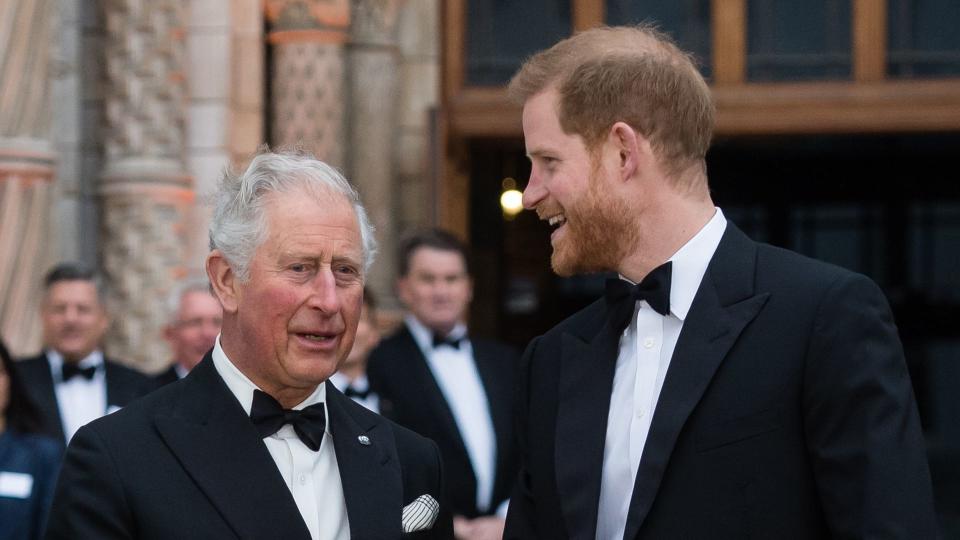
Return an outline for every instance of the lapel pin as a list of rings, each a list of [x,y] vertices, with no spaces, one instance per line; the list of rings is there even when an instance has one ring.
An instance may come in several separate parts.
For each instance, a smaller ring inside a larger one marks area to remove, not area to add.
[[[358,440],[362,445],[367,446],[371,445],[371,441],[368,436],[364,435],[360,435],[359,437],[358,435]]]

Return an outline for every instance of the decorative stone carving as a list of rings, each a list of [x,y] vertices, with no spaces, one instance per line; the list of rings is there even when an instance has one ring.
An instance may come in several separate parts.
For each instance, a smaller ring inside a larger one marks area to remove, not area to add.
[[[105,346],[109,354],[147,371],[158,370],[170,360],[161,337],[163,310],[159,309],[177,280],[187,273],[188,239],[185,234],[194,197],[191,180],[185,173],[184,0],[105,0],[106,32],[106,163],[101,180],[103,242],[101,246],[101,261],[108,285],[108,307],[114,319]]]
[[[299,146],[316,154],[319,158],[341,168],[345,162],[343,142],[345,138],[344,97],[345,74],[344,61],[344,45],[350,20],[350,7],[347,0],[267,0],[266,5],[266,17],[270,24],[268,40],[272,47],[273,70],[271,74],[272,144],[282,146]]]

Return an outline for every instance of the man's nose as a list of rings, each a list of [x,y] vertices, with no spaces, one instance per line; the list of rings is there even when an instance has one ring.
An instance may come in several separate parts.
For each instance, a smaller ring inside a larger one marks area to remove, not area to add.
[[[340,304],[335,277],[331,269],[324,269],[317,273],[316,277],[312,280],[312,291],[308,303],[309,307],[316,309],[324,313],[334,313],[340,310]]]
[[[522,202],[525,209],[532,210],[546,197],[546,190],[535,171],[532,171],[526,187],[523,192]]]

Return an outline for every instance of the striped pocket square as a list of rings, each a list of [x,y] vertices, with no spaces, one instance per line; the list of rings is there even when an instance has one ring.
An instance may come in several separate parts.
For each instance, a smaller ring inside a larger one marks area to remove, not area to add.
[[[430,494],[425,494],[420,496],[408,505],[404,507],[402,514],[402,525],[404,533],[410,533],[418,531],[430,529],[437,519],[439,512],[439,504]]]

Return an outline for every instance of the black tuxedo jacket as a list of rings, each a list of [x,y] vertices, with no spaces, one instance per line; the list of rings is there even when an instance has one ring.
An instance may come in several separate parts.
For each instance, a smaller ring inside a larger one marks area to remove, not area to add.
[[[153,377],[154,385],[158,388],[177,381],[180,379],[174,366],[170,366],[169,368],[161,372]]]
[[[39,410],[42,424],[42,433],[59,440],[62,445],[66,443],[62,422],[49,363],[44,352],[38,355],[19,361],[14,364],[30,398]],[[151,391],[156,386],[148,376],[109,359],[104,358],[107,396],[107,406],[124,407],[135,399]]]
[[[80,428],[68,447],[48,523],[47,539],[221,539],[225,538],[307,540],[311,537],[294,501],[260,435],[241,406],[216,371],[209,354],[186,378],[159,389],[124,409]],[[431,530],[402,536],[401,509],[424,493],[441,500],[441,461],[435,445],[352,402],[327,383],[326,405],[353,539],[383,540],[406,538],[438,539],[452,538],[452,520],[443,511]],[[373,444],[363,446],[357,438],[365,434]]]
[[[933,538],[937,535],[925,446],[901,347],[891,313],[881,291],[865,277],[770,246],[754,243],[730,223],[698,289],[679,337],[653,417],[630,502],[625,539],[862,538]],[[594,539],[607,420],[619,339],[608,322],[608,305],[601,299],[530,343],[522,361],[518,414],[522,472],[508,514],[505,538]]]
[[[381,414],[414,431],[435,441],[439,447],[444,461],[447,499],[454,514],[472,518],[481,514],[476,505],[477,481],[466,448],[449,405],[446,401],[421,351],[404,323],[396,333],[383,341],[370,355],[367,372],[371,387],[380,397]],[[497,454],[492,503],[485,513],[492,514],[502,502],[510,496],[516,478],[517,460],[512,416],[513,394],[519,355],[514,349],[496,342],[471,339],[475,362],[487,397],[495,433]]]

